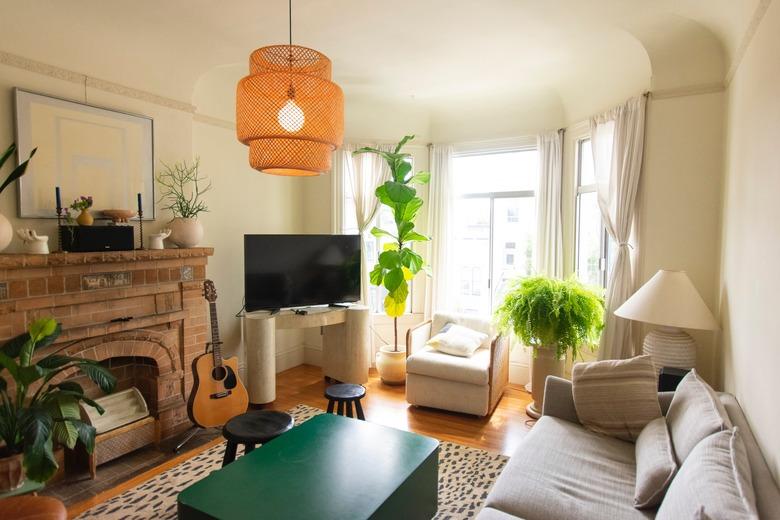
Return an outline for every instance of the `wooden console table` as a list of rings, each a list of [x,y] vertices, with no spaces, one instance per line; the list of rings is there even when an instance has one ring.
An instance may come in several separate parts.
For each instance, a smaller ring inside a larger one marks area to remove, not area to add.
[[[368,379],[368,371],[370,364],[370,348],[369,311],[367,307],[354,305],[348,308],[321,308],[310,309],[307,315],[296,314],[292,311],[283,311],[273,315],[266,311],[247,313],[245,317],[246,374],[249,397],[251,404],[263,404],[273,402],[276,396],[275,376],[276,346],[276,329],[296,329],[318,327],[323,328],[322,365],[324,375],[345,383],[364,384]]]

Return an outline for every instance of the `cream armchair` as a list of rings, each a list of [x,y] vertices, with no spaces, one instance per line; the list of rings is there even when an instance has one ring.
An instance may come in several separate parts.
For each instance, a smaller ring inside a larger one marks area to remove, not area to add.
[[[408,330],[406,339],[407,369],[406,398],[410,404],[482,416],[491,414],[501,397],[508,383],[509,365],[509,347],[507,338],[494,333],[490,321],[465,315],[437,313],[433,318]],[[439,352],[425,344],[449,322],[458,324],[488,334],[489,340],[470,357],[459,357]]]

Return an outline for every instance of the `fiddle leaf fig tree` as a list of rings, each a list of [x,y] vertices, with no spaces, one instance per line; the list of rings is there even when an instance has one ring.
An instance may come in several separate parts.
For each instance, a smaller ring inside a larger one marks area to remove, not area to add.
[[[430,179],[430,172],[413,173],[410,154],[402,152],[403,147],[415,137],[407,134],[396,146],[392,152],[366,147],[356,150],[353,154],[371,153],[381,156],[388,164],[392,178],[375,189],[375,193],[380,203],[390,208],[394,217],[395,229],[389,230],[374,227],[370,232],[377,237],[386,237],[392,239],[386,245],[370,275],[370,283],[376,286],[384,286],[388,292],[384,302],[385,313],[394,319],[394,351],[398,349],[398,318],[404,314],[409,291],[409,283],[416,274],[427,268],[424,260],[412,247],[415,242],[427,242],[431,238],[415,230],[415,220],[423,204],[414,186],[427,184]]]

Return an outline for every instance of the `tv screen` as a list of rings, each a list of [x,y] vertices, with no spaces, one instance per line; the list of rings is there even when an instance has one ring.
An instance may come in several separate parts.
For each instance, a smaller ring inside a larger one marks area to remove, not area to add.
[[[360,300],[361,271],[360,237],[356,235],[244,235],[245,301],[247,311],[351,302]]]

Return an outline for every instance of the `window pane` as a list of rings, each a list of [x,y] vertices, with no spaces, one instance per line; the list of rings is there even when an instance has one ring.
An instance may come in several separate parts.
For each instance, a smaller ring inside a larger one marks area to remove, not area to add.
[[[490,230],[490,199],[461,199],[457,202],[455,216],[453,258],[454,278],[458,283],[456,310],[460,312],[476,313],[486,315],[490,313],[490,292],[488,287]]]
[[[601,267],[603,227],[596,192],[589,192],[578,195],[577,249],[577,264],[576,269],[578,277],[583,283],[591,285],[602,285],[603,280]]]
[[[594,168],[593,157],[590,138],[580,141],[579,163],[579,185],[582,186],[592,185],[596,183]]]
[[[456,157],[454,161],[455,183],[455,190],[459,194],[535,190],[538,182],[538,152],[534,150],[525,151],[463,156]]]
[[[530,197],[520,198],[494,198],[494,212],[493,291],[493,302],[495,306],[505,294],[507,284],[510,280],[519,276],[528,276],[534,272],[534,258],[536,239],[536,211],[534,198]]]

